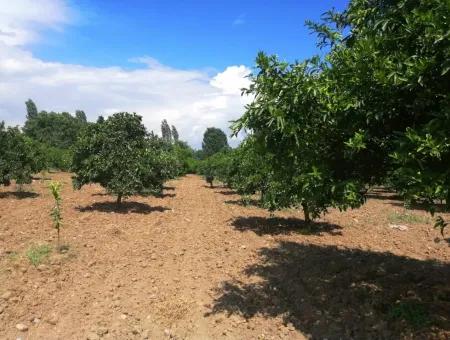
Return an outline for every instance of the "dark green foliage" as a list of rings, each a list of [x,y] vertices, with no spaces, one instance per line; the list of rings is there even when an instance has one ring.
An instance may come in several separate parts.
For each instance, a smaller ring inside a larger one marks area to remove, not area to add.
[[[226,135],[221,129],[210,127],[205,132],[203,137],[202,148],[204,157],[208,157],[225,149],[229,148]]]
[[[31,177],[33,172],[37,170],[38,166],[33,159],[32,154],[32,148],[21,133],[18,128],[5,127],[4,122],[0,122],[0,185],[9,186],[12,180],[15,180],[17,184],[22,184],[31,183],[32,178]]]
[[[182,175],[190,173],[197,173],[198,162],[194,155],[194,150],[185,142],[177,140],[173,145],[172,149],[179,163],[179,174],[177,175]]]
[[[171,143],[172,141],[172,132],[170,127],[166,119],[164,119],[161,124],[161,128],[162,138],[166,143]]]
[[[280,62],[274,57],[268,57],[260,52],[257,61],[260,72],[253,77],[253,83],[247,92],[255,95],[255,100],[248,106],[247,111],[234,125],[235,133],[245,128],[253,131],[253,143],[265,157],[267,180],[264,191],[265,205],[272,210],[289,207],[303,207],[306,221],[311,217],[317,217],[330,206],[344,209],[361,205],[364,201],[361,191],[364,183],[354,176],[352,163],[346,158],[350,148],[344,144],[346,137],[336,129],[335,121],[325,113],[329,95],[323,79],[323,73],[319,72],[321,65],[318,59],[292,65]]]
[[[349,134],[361,131],[364,136],[364,152],[355,161],[355,165],[360,164],[360,172],[364,171],[366,179],[375,178],[380,182],[387,178],[407,201],[425,203],[432,213],[437,200],[445,200],[450,205],[450,63],[450,42],[449,29],[450,5],[448,1],[435,0],[419,1],[410,0],[394,1],[379,1],[375,8],[370,1],[351,1],[348,8],[341,16],[343,26],[351,27],[351,33],[329,55],[330,68],[326,71],[333,92],[341,94],[334,101],[338,127]]]
[[[352,0],[343,14],[332,11],[325,14],[322,23],[308,23],[318,34],[320,46],[328,46],[328,52],[323,59],[317,57],[301,62],[290,64],[278,61],[276,57],[259,54],[257,60],[258,71],[252,78],[252,84],[246,92],[254,96],[254,102],[248,106],[247,111],[234,125],[235,132],[245,129],[251,133],[257,146],[267,157],[269,179],[265,195],[270,207],[274,209],[290,206],[301,206],[315,217],[331,206],[341,209],[358,206],[364,202],[363,192],[369,185],[390,182],[407,200],[427,203],[432,212],[437,199],[450,201],[450,103],[449,99],[450,77],[450,38],[448,33],[450,9],[450,2],[438,0],[417,1],[413,0],[386,1]]]
[[[35,140],[53,147],[64,149],[68,149],[74,144],[80,131],[87,125],[87,123],[73,116],[66,112],[60,113],[51,112],[49,113],[42,111],[36,116],[26,121],[23,130],[26,135]]]
[[[260,194],[260,203],[264,206],[271,208],[270,198],[267,194],[270,182],[274,180],[269,166],[272,155],[260,149],[252,137],[249,137],[243,141],[239,147],[233,150],[228,167],[226,183],[244,197],[248,197],[256,193]]]
[[[116,113],[108,118],[104,123],[89,125],[80,136],[74,148],[73,169],[76,175],[73,180],[74,187],[79,189],[84,185],[90,183],[97,183],[106,188],[108,192],[117,195],[117,204],[121,203],[122,198],[136,194],[159,194],[162,190],[164,180],[174,177],[176,170],[176,157],[164,148],[164,142],[157,137],[148,134],[142,122],[142,118],[136,114],[122,113]]]
[[[100,124],[104,122],[105,120],[103,116],[101,114],[99,117],[98,115],[97,122],[97,123],[101,123]]]
[[[26,104],[27,116],[26,114],[27,119],[35,118],[38,114],[38,111],[36,106],[34,102],[30,99],[29,99],[24,103]]]
[[[173,124],[171,130],[172,137],[174,141],[174,142],[178,142],[179,138],[179,135],[177,130],[175,126]]]
[[[81,110],[76,110],[75,115],[75,117],[83,123],[87,123],[87,118],[85,112]]]
[[[226,183],[229,177],[228,175],[229,167],[231,163],[231,151],[225,150],[226,151],[219,152],[204,160],[200,163],[199,168],[200,173],[205,176],[205,180],[212,186],[214,179],[216,179],[224,183]]]

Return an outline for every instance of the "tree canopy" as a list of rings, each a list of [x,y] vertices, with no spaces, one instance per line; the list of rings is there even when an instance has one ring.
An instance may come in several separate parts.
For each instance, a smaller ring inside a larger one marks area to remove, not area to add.
[[[66,112],[61,113],[40,111],[34,118],[27,119],[23,128],[24,133],[31,138],[39,142],[44,143],[50,146],[65,149],[70,148],[75,142],[82,128],[84,128],[87,124],[86,122],[73,116]]]
[[[29,99],[25,102],[26,106],[27,115],[26,113],[27,120],[28,119],[35,118],[38,114],[38,110],[33,100]]]
[[[208,157],[225,149],[229,148],[226,134],[222,130],[218,128],[213,127],[209,127],[205,132],[203,137],[202,148],[204,156]]]
[[[108,192],[117,195],[117,203],[120,204],[123,197],[138,194],[156,194],[161,192],[164,181],[173,176],[171,165],[174,161],[173,157],[164,150],[158,137],[149,135],[142,123],[142,118],[135,114],[121,112],[111,116],[102,123],[91,124],[81,134],[74,148],[73,170],[76,174],[73,180],[74,187],[79,189],[84,185],[90,183],[97,183],[106,188]]]
[[[320,46],[327,46],[328,51],[323,58],[316,57],[291,64],[279,61],[276,57],[259,53],[257,60],[257,73],[252,76],[252,82],[246,93],[255,97],[244,114],[233,126],[235,133],[246,129],[267,157],[271,175],[266,196],[273,208],[299,205],[316,216],[331,206],[341,208],[356,207],[364,202],[364,192],[369,185],[389,183],[409,200],[428,203],[430,209],[437,199],[445,199],[449,205],[450,171],[450,121],[449,98],[450,78],[449,3],[441,0],[417,1],[413,0],[385,1],[352,0],[342,13],[330,11],[324,15],[322,23],[307,23],[318,35]]]
[[[17,184],[31,183],[31,177],[34,171],[38,171],[37,166],[32,156],[32,151],[25,137],[21,133],[19,129],[10,127],[6,128],[4,122],[0,122],[0,185],[9,186],[12,180],[15,180]]]

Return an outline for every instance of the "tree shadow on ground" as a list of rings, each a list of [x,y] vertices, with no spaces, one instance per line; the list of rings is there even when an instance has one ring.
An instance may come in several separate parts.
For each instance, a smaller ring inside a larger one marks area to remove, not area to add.
[[[391,201],[386,203],[393,206],[405,208],[405,202],[402,197],[394,192],[387,189],[377,189],[370,192],[364,195],[368,199],[384,200]],[[415,202],[409,205],[407,209],[416,210],[426,210],[430,209],[428,204],[419,202]],[[437,202],[433,204],[436,212],[448,212],[449,210],[446,204]]]
[[[171,190],[175,190],[175,187],[171,186],[165,186],[164,185],[163,190],[169,190],[167,191]]]
[[[90,196],[111,196],[111,197],[113,196],[107,193],[103,193],[99,192],[101,193],[94,193]]]
[[[160,198],[170,197],[171,198],[175,197],[177,195],[174,193],[159,193],[161,194],[156,194],[155,197]]]
[[[40,196],[38,193],[25,191],[9,191],[5,192],[0,192],[0,199],[3,198],[14,198],[18,199],[35,198]]]
[[[136,202],[132,201],[121,202],[121,204],[118,208],[116,202],[97,202],[87,206],[81,207],[77,207],[76,209],[81,212],[89,212],[93,211],[106,212],[125,214],[131,213],[144,214],[148,214],[154,212],[163,212],[170,209],[166,207],[158,206],[151,206],[145,203]]]
[[[223,190],[215,191],[215,193],[216,193],[228,196],[231,195],[237,195],[239,194],[235,191],[230,189],[227,189]]]
[[[295,233],[307,235],[326,233],[334,235],[341,235],[341,226],[324,222],[312,222],[308,224],[304,220],[297,218],[267,217],[252,216],[248,217],[240,216],[234,219],[231,224],[237,231],[252,231],[260,236],[267,234],[275,235],[284,234],[290,234]]]
[[[260,201],[255,199],[244,200],[242,199],[238,199],[236,200],[228,200],[224,201],[225,204],[229,204],[242,206],[245,207],[247,206],[260,207]]]
[[[332,246],[323,246],[303,244],[291,242],[280,242],[276,248],[262,248],[259,253],[260,263],[251,265],[243,271],[247,279],[225,281],[216,290],[217,296],[210,311],[205,316],[218,313],[237,314],[249,319],[256,315],[266,318],[282,318],[285,324],[291,323],[293,327],[315,339],[329,338],[334,339],[350,338],[363,339],[375,338],[380,339],[394,339],[407,337],[418,338],[434,338],[436,328],[442,334],[450,334],[449,308],[450,304],[450,290],[448,284],[450,277],[450,265],[431,261],[422,261],[386,253],[369,252],[356,249],[345,249]]]
[[[398,195],[394,193],[385,193],[371,192],[365,194],[365,198],[368,199],[385,200],[398,201],[402,201],[402,198]]]

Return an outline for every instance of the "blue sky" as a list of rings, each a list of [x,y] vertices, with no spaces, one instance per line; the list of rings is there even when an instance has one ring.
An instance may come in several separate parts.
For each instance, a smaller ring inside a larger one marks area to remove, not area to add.
[[[240,64],[252,66],[257,52],[261,50],[277,54],[282,58],[288,60],[303,59],[317,52],[315,45],[315,38],[304,25],[306,19],[318,20],[323,12],[333,7],[343,9],[347,1],[301,1],[297,0],[247,1],[238,1],[192,0],[188,1],[162,0],[89,0],[77,1],[73,0],[70,5],[77,13],[78,18],[61,32],[50,32],[46,39],[46,43],[34,45],[31,50],[38,57],[45,60],[96,66],[104,66],[117,65],[125,67],[139,67],[128,60],[135,56],[150,56],[167,65],[178,68],[198,68],[211,67],[215,69],[222,69],[229,65]]]
[[[141,115],[148,129],[159,132],[162,119],[176,126],[181,138],[195,147],[200,147],[203,134],[207,127],[219,127],[229,134],[230,121],[237,119],[244,113],[246,104],[251,102],[252,96],[241,96],[241,89],[249,86],[248,75],[252,72],[256,55],[261,50],[289,61],[301,60],[317,53],[316,38],[304,25],[305,19],[318,20],[323,12],[334,7],[340,11],[347,5],[345,0],[298,1],[289,0],[273,1],[165,0],[15,0],[0,2],[0,110],[0,119],[11,125],[22,125],[25,120],[25,101],[29,98],[34,100],[39,110],[73,112],[78,109],[84,110],[89,120],[95,121],[99,115],[107,116],[120,111],[136,112]],[[238,145],[240,138],[230,139],[231,145]]]

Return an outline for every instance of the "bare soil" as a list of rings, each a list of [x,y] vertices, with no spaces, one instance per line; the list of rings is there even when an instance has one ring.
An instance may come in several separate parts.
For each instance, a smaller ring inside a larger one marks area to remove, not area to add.
[[[244,206],[237,195],[223,187],[209,188],[200,177],[191,175],[168,183],[162,198],[131,197],[126,200],[122,209],[116,210],[113,197],[106,195],[101,187],[94,185],[73,192],[69,174],[56,173],[50,176],[63,182],[63,210],[64,224],[61,235],[69,250],[61,255],[56,250],[35,268],[24,255],[32,244],[49,244],[55,249],[56,235],[49,214],[52,204],[47,180],[37,179],[22,192],[14,192],[14,186],[0,189],[0,339],[193,339],[349,339],[450,338],[450,245],[432,225],[432,220],[420,207],[409,212],[417,218],[407,223],[393,220],[392,213],[404,214],[402,203],[391,194],[380,191],[374,192],[362,208],[341,213],[333,210],[312,226],[304,226],[301,212],[283,211],[273,215],[255,206]],[[392,224],[406,225],[407,230],[391,228]],[[23,324],[28,331],[19,330],[16,324]]]

